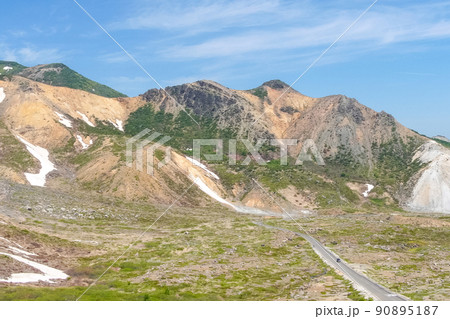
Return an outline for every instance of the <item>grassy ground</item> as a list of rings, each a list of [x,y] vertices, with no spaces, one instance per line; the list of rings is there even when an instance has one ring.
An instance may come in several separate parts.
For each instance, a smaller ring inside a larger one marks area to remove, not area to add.
[[[356,212],[351,214],[339,211],[322,211],[317,217],[302,220],[302,224],[318,239],[341,256],[345,260],[381,284],[414,300],[448,300],[450,296],[450,246],[448,240],[450,233],[450,218],[442,215],[430,215],[401,212]],[[291,229],[296,229],[292,222],[285,221],[280,223]]]
[[[262,228],[253,223],[255,217],[235,213],[217,205],[205,208],[174,208],[161,218],[84,296],[82,300],[317,300],[321,299],[334,300],[362,299],[362,297],[352,289],[351,285],[336,274],[317,257],[305,240],[289,233]],[[27,218],[20,224],[9,220],[8,225],[0,224],[0,235],[21,244],[26,250],[36,252],[40,256],[37,261],[65,271],[71,279],[56,285],[42,284],[21,286],[1,284],[0,289],[0,300],[74,300],[158,217],[165,208],[140,204],[121,202],[109,203],[107,210],[100,211],[101,203],[72,198],[73,202],[58,196],[43,199],[47,192],[40,188],[34,196],[26,186],[13,193],[11,209],[19,209],[13,205],[22,206],[20,215]],[[24,207],[33,207],[31,212]],[[69,212],[66,206],[72,207]]]
[[[4,208],[17,213],[16,219],[7,220],[8,225],[0,224],[0,236],[13,240],[40,256],[37,261],[67,272],[71,279],[54,285],[44,284],[19,286],[2,284],[0,290],[0,300],[74,300],[138,238],[134,246],[83,296],[83,300],[360,300],[364,299],[350,284],[321,261],[307,242],[292,233],[260,227],[253,223],[262,217],[238,214],[215,204],[204,208],[174,207],[139,239],[139,235],[167,208],[139,203],[115,201],[97,196],[94,201],[91,197],[80,194],[66,194],[44,189],[21,186],[10,191],[9,204]],[[301,223],[316,237],[353,265],[380,283],[415,300],[440,300],[449,298],[449,251],[448,246],[449,218],[409,214],[402,212],[340,211],[330,209],[320,211],[317,216],[301,219]],[[280,227],[296,229],[292,222],[278,218],[263,220]]]

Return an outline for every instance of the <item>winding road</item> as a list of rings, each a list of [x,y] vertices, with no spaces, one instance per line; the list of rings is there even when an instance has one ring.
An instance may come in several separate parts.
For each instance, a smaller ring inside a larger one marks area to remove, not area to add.
[[[292,231],[291,230],[273,226],[265,224],[261,222],[253,222],[257,225],[267,228],[290,232],[302,237],[309,242],[314,250],[319,256],[323,260],[330,266],[337,270],[341,273],[354,284],[356,289],[365,291],[365,292],[376,300],[385,301],[407,301],[408,299],[401,295],[392,292],[363,275],[352,269],[348,264],[343,261],[337,262],[339,256],[332,252],[317,240],[309,235],[303,233]]]

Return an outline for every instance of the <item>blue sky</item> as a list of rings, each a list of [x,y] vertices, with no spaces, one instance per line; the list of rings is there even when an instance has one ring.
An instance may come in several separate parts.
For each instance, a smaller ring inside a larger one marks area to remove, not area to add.
[[[234,89],[251,89],[270,79],[280,79],[290,84],[371,4],[372,0],[297,1],[269,0],[209,1],[78,0],[164,87],[202,79],[212,79]],[[402,124],[430,136],[440,134],[450,137],[450,1],[402,1],[381,0],[293,87],[304,94],[317,97],[335,94],[345,94],[378,111],[384,110],[394,115]],[[2,2],[2,18],[0,22],[0,59],[16,61],[28,66],[53,62],[62,62],[84,75],[132,96],[158,86],[128,58],[106,34],[96,26],[72,0],[55,0],[25,1]]]

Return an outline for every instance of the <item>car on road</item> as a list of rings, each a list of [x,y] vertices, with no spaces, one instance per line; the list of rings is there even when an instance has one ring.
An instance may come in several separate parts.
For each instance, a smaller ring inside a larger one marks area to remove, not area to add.
[[[338,262],[341,262],[341,260],[342,259],[338,258],[337,257],[336,262],[340,263]]]

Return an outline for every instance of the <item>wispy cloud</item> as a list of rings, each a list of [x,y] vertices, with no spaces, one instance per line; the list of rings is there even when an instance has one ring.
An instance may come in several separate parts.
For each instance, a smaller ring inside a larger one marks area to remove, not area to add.
[[[18,38],[23,37],[27,35],[27,31],[23,30],[10,30],[9,33],[11,35],[14,37]]]
[[[49,63],[57,61],[60,61],[64,58],[65,54],[61,52],[57,49],[38,49],[30,45],[17,48],[11,48],[10,43],[0,43],[0,59],[2,60],[17,61],[24,64],[45,63]]]
[[[162,1],[152,2],[151,6],[147,7],[140,6],[131,16],[123,21],[112,24],[111,27],[115,29],[127,29],[131,30],[154,29],[161,29],[186,32],[191,34],[199,32],[211,32],[220,30],[229,27],[258,25],[262,23],[267,23],[267,20],[261,21],[261,16],[265,15],[273,19],[279,15],[273,14],[281,9],[280,1],[276,0],[270,0],[210,1],[205,0],[201,1]],[[288,14],[288,11],[282,11]]]
[[[194,40],[176,44],[159,52],[162,56],[179,59],[191,59],[238,56],[256,52],[260,53],[270,51],[283,51],[302,48],[311,48],[328,44],[353,21],[358,14],[356,10],[343,10],[328,15],[326,22],[315,19],[301,23],[283,26],[272,29],[250,30],[233,34],[221,35],[196,42]],[[373,12],[369,12],[366,17],[351,30],[340,42],[344,43],[357,44],[363,47],[370,47],[375,50],[391,44],[427,40],[432,40],[450,37],[450,17],[442,18],[440,13],[434,5],[422,5],[409,8],[403,8],[381,7]]]
[[[25,48],[17,49],[17,53],[20,58],[20,60],[26,63],[36,63],[60,61],[64,55],[57,49],[35,49],[31,47],[23,47]]]
[[[99,60],[103,62],[110,63],[119,63],[128,62],[131,60],[130,59],[126,54],[121,51],[120,52],[108,53],[104,54],[99,56]]]
[[[160,50],[155,51],[165,60],[189,60],[215,58],[229,58],[245,60],[248,55],[280,54],[287,54],[293,49],[312,50],[330,43],[353,21],[368,4],[361,1],[347,1],[344,6],[342,1],[331,2],[326,5],[312,1],[255,0],[227,1],[170,1],[153,1],[150,7],[140,0],[139,8],[133,11],[131,16],[110,26],[118,30],[158,30],[165,33],[166,42],[159,44]],[[353,29],[344,36],[340,43],[348,46],[352,51],[371,50],[378,50],[390,45],[425,40],[432,40],[450,37],[450,2],[446,1],[409,5],[380,1]]]

